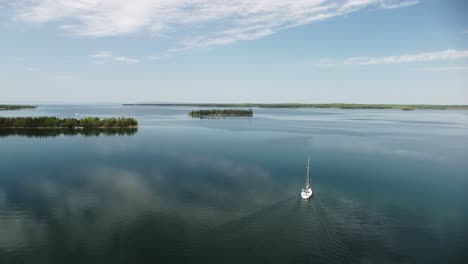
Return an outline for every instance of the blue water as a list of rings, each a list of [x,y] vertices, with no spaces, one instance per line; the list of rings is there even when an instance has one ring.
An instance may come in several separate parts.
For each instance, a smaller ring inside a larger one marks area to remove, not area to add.
[[[85,105],[57,104],[41,106],[35,110],[1,111],[0,116],[47,116],[69,117],[92,116],[129,116],[137,118],[140,125],[136,133],[128,135],[62,135],[33,137],[3,134],[0,138],[0,263],[465,263],[468,259],[466,248],[468,239],[468,111],[418,110],[254,109],[254,116],[222,119],[191,119],[187,114],[194,107],[121,106],[117,104],[99,104]],[[315,198],[303,202],[299,195],[305,179],[307,155],[311,158],[311,175]]]

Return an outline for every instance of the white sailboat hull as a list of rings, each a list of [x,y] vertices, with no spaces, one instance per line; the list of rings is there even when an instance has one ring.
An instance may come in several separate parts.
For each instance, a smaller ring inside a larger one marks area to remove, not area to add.
[[[304,199],[308,199],[312,196],[313,192],[311,188],[310,187],[306,189],[303,189],[301,193],[301,197]]]

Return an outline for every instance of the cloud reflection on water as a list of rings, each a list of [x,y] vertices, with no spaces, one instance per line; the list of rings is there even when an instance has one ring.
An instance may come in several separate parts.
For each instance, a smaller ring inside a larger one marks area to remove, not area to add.
[[[109,259],[115,259],[107,251],[111,247],[126,247],[126,252],[138,251],[143,247],[151,247],[154,255],[167,254],[174,259],[196,251],[211,254],[213,250],[223,252],[209,257],[215,259],[220,255],[228,261],[242,260],[242,244],[259,243],[246,238],[263,238],[263,242],[255,245],[257,255],[280,259],[297,253],[298,248],[304,247],[302,240],[294,239],[299,235],[307,237],[308,252],[319,252],[326,261],[337,262],[348,261],[369,262],[390,259],[389,263],[398,263],[402,257],[412,259],[409,251],[402,253],[401,247],[411,247],[415,243],[424,243],[423,239],[435,237],[427,223],[411,232],[419,234],[403,244],[400,236],[403,229],[397,219],[389,217],[374,205],[363,202],[349,194],[338,192],[330,186],[322,186],[317,197],[302,205],[299,198],[288,196],[289,190],[298,187],[289,185],[281,186],[271,181],[271,174],[264,168],[226,159],[200,156],[187,158],[180,161],[180,171],[185,171],[187,175],[175,175],[156,165],[146,172],[118,167],[98,167],[81,170],[67,178],[51,178],[41,174],[22,188],[16,188],[17,193],[9,198],[9,189],[0,189],[0,232],[4,234],[0,240],[0,252],[13,252],[31,244],[40,245],[30,254],[37,254],[47,248],[49,253],[64,247],[68,250],[78,247],[89,257],[95,254],[102,254]],[[26,192],[35,194],[35,201],[42,201],[42,212],[38,215],[34,203]],[[387,251],[401,253],[391,257]],[[277,201],[271,201],[274,196],[283,198]],[[375,241],[371,246],[367,241]]]
[[[76,243],[87,241],[91,245],[102,243],[109,239],[115,227],[124,230],[129,226],[135,226],[146,217],[178,219],[181,223],[191,226],[203,225],[201,226],[215,225],[244,215],[267,203],[273,191],[269,186],[270,176],[267,171],[259,167],[217,158],[213,159],[205,157],[183,159],[180,164],[182,171],[186,171],[187,175],[173,175],[154,165],[149,171],[143,172],[126,168],[110,167],[97,167],[73,172],[61,171],[61,175],[69,174],[68,177],[53,178],[46,175],[39,175],[14,188],[0,189],[1,198],[0,225],[3,234],[0,243],[0,247],[6,250],[15,250],[22,245],[27,244],[29,240],[42,240],[41,245],[51,244],[51,238],[57,235],[52,229],[57,225],[62,227],[60,235]],[[37,212],[37,200],[41,202],[41,212]],[[93,240],[88,236],[96,234]]]

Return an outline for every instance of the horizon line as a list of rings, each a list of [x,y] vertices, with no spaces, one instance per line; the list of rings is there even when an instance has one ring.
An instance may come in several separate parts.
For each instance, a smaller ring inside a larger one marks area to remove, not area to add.
[[[362,103],[340,102],[275,102],[215,102],[217,103],[209,102],[183,102],[179,101],[175,102],[165,101],[160,102],[156,101],[152,102],[135,102],[113,101],[97,101],[93,102],[89,101],[49,101],[51,102],[43,101],[12,101],[8,102],[0,102],[0,105],[15,104],[80,104],[112,104],[133,105],[156,104],[165,105],[163,104],[182,105],[203,105],[207,104],[218,105],[228,104],[235,105],[243,105],[241,104],[250,105],[327,105],[338,104],[361,105],[427,105],[450,106],[468,106],[468,103],[461,103],[463,104],[455,103],[446,104],[434,103]]]

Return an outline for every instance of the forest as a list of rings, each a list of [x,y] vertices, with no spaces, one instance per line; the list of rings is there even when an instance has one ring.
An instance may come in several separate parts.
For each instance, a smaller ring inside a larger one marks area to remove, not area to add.
[[[0,110],[14,110],[29,109],[33,109],[37,107],[38,106],[26,105],[12,105],[0,104]]]
[[[118,117],[120,118],[109,118],[101,119],[97,117],[86,117],[81,119],[71,118],[45,117],[0,117],[0,128],[43,128],[66,129],[82,129],[105,128],[128,128],[137,127],[138,123],[136,119],[132,118]]]
[[[237,109],[236,110],[230,109],[213,109],[209,110],[195,110],[190,112],[189,115],[193,117],[215,116],[253,116],[253,112],[251,109],[247,110],[243,110]]]

